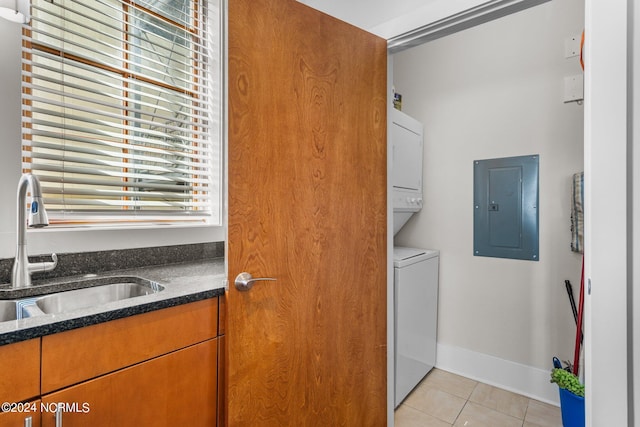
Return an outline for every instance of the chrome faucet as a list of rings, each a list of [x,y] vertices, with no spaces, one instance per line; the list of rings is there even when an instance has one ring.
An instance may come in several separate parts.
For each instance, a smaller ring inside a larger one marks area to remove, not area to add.
[[[47,214],[44,205],[39,181],[36,176],[28,173],[22,175],[18,184],[17,195],[17,242],[16,255],[12,272],[12,279],[11,283],[13,288],[22,288],[31,286],[31,274],[35,272],[43,272],[53,270],[57,265],[57,256],[54,252],[51,256],[53,261],[49,262],[30,263],[27,256],[26,233],[27,224],[30,228],[40,228],[49,225]],[[26,206],[26,194],[29,187],[31,189],[32,198],[28,221],[25,214]]]

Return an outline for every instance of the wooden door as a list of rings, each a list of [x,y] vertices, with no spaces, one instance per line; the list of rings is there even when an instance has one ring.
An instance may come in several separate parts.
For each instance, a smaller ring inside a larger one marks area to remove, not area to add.
[[[231,284],[227,297],[228,426],[386,426],[386,321],[386,41],[291,0],[234,0],[229,2],[229,129],[228,271]],[[242,271],[257,277],[274,277],[276,282],[257,282],[249,292],[236,291],[232,281]]]

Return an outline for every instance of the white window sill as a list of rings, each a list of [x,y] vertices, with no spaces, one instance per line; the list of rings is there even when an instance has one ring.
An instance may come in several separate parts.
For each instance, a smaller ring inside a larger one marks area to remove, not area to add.
[[[27,234],[27,246],[29,255],[44,254],[55,252],[60,253],[97,251],[186,244],[226,241],[226,227],[198,224],[186,224],[184,225],[135,225],[124,227],[60,227],[51,227],[35,230],[29,230]]]

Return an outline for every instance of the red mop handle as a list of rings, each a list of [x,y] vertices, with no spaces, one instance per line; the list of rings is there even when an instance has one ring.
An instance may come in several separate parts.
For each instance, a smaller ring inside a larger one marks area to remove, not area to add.
[[[583,310],[584,304],[584,256],[583,254],[582,264],[581,283],[580,287],[579,306],[579,310],[578,314],[576,336],[574,356],[573,372],[577,377],[579,369],[579,361],[581,345],[582,329]]]

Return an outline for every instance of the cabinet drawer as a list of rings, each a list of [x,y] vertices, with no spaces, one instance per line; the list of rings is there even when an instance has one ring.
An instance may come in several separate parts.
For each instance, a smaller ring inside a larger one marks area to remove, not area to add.
[[[30,340],[2,346],[0,346],[0,365],[2,369],[0,376],[0,402],[18,402],[40,395],[40,338]]]
[[[218,341],[214,339],[154,359],[90,381],[44,396],[42,400],[45,407],[54,406],[62,401],[70,410],[61,414],[64,427],[106,426],[133,427],[147,426],[162,427],[187,426],[194,427],[210,427],[216,425],[216,405],[217,383],[216,361]],[[55,427],[55,413],[42,413],[42,427]]]
[[[37,400],[32,402],[28,402],[25,406],[17,407],[15,408],[16,412],[0,412],[0,426],[7,427],[24,427],[27,418],[31,417],[31,427],[41,427],[40,400]]]
[[[218,299],[214,298],[177,306],[43,337],[42,342],[42,394],[48,393],[164,354],[216,337],[217,333]]]

